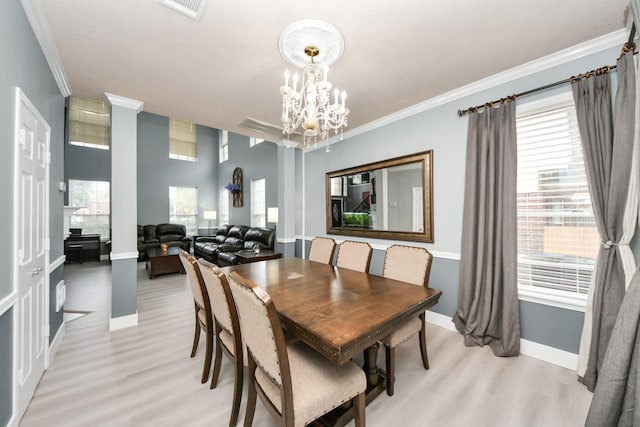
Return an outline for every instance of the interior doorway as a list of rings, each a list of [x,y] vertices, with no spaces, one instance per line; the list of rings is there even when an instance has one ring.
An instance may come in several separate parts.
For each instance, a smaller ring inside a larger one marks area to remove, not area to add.
[[[47,269],[49,262],[49,174],[50,152],[50,127],[21,89],[17,87],[15,105],[14,214],[14,251],[17,255],[14,270],[14,285],[17,290],[18,301],[16,307],[15,337],[14,346],[15,351],[14,376],[14,409],[17,419],[21,418],[33,395],[37,385],[48,363],[49,311],[49,273]]]

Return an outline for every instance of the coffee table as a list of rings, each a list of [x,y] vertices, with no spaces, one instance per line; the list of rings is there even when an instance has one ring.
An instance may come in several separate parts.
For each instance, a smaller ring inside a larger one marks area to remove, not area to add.
[[[147,265],[146,265],[150,279],[154,279],[156,275],[174,273],[185,273],[183,266],[179,258],[179,254],[182,249],[179,247],[168,247],[166,252],[159,248],[150,248],[146,249],[147,257]]]

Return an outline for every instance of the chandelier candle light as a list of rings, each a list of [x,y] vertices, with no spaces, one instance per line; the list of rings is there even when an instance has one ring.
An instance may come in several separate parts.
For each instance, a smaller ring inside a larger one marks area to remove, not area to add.
[[[303,67],[302,81],[297,71],[292,77],[288,69],[284,74],[284,85],[279,89],[282,96],[282,112],[283,134],[289,135],[299,128],[303,129],[303,144],[305,145],[327,140],[332,129],[336,135],[346,127],[349,110],[346,106],[346,91],[333,90],[333,102],[331,102],[331,90],[333,86],[327,78],[330,65],[341,57],[344,46],[344,42],[341,35],[335,27],[323,21],[305,20],[290,24],[280,35],[280,51],[284,58],[293,65]]]

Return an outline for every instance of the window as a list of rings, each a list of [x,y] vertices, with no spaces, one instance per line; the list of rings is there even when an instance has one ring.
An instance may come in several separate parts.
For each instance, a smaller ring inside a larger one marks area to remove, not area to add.
[[[220,191],[220,210],[221,214],[220,219],[220,224],[229,224],[229,198],[230,196],[228,190],[223,186]]]
[[[263,142],[265,140],[263,139],[256,138],[254,137],[250,137],[250,147],[253,147]]]
[[[517,199],[518,249],[518,280],[520,294],[537,293],[540,298],[552,301],[571,298],[578,308],[586,300],[595,258],[598,250],[599,238],[595,223],[585,170],[582,148],[573,101],[569,93],[559,97],[548,98],[542,102],[526,104],[518,108],[517,130],[518,146]]]
[[[228,140],[228,131],[224,130],[223,129],[220,133],[219,156],[219,163],[221,163],[228,160],[229,155]]]
[[[81,228],[83,234],[100,234],[101,237],[110,238],[110,183],[107,181],[97,181],[75,180],[69,179],[69,206],[81,206],[82,208],[70,217],[70,228]]]
[[[196,162],[197,157],[197,148],[196,125],[192,123],[173,119],[169,119],[169,157],[173,159]]]
[[[193,187],[169,187],[169,203],[170,207],[169,218],[170,223],[182,224],[185,225],[187,234],[193,235],[197,233],[197,188]]]
[[[342,196],[343,194],[342,187],[342,178],[340,177],[332,177],[334,178],[330,178],[330,188],[331,196]]]
[[[110,142],[110,109],[107,103],[100,101],[72,96],[70,97],[69,120],[69,143],[74,145],[101,149],[108,150]]]
[[[266,205],[265,182],[264,178],[251,180],[251,225],[255,227],[265,227],[266,221]]]

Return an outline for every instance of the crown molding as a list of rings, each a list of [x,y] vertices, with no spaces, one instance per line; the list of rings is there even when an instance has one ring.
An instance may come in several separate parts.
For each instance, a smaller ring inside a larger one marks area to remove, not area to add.
[[[41,3],[39,0],[21,0],[21,3],[31,27],[56,82],[63,97],[67,97],[71,95],[71,89],[65,72],[52,34]]]
[[[136,110],[137,114],[143,111],[144,102],[104,92],[110,104],[123,107],[130,109]]]
[[[304,152],[313,151],[318,149],[376,129],[439,106],[462,98],[535,73],[540,72],[555,66],[564,64],[611,47],[620,46],[628,40],[628,31],[625,27],[616,31],[579,44],[518,66],[458,88],[432,98],[345,132],[342,137],[338,136],[328,139],[326,143],[311,147],[305,147]]]

